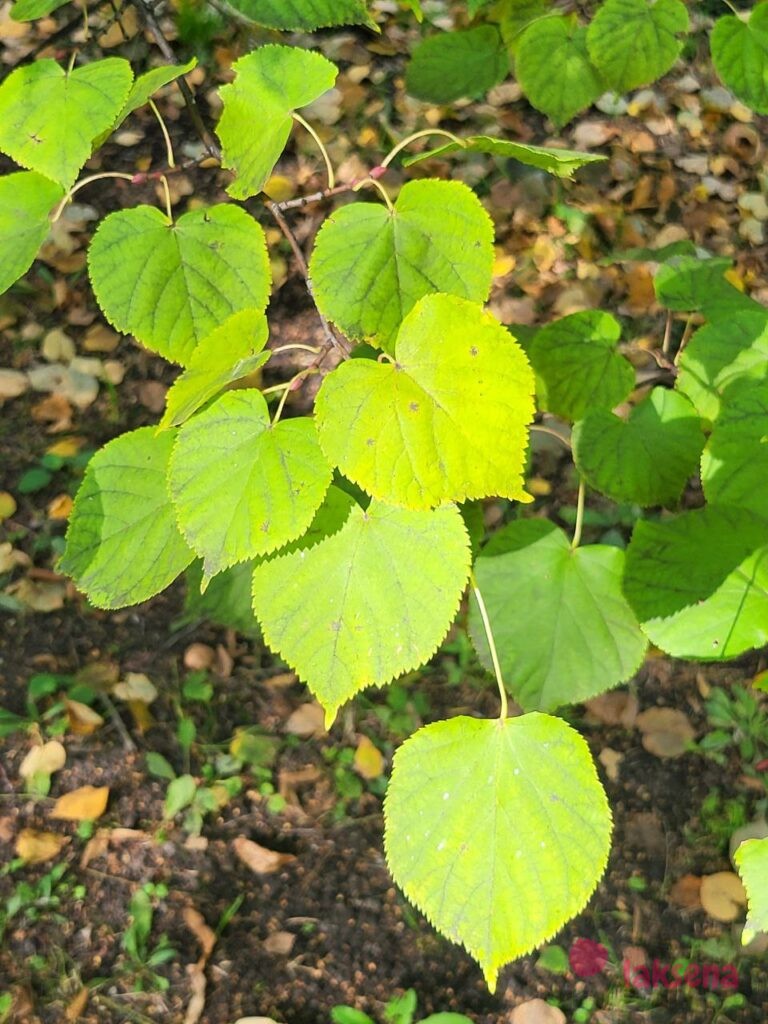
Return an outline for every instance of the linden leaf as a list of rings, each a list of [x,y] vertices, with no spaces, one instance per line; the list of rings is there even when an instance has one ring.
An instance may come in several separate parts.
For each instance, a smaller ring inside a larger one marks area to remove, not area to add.
[[[740,844],[735,853],[734,859],[746,891],[748,900],[748,914],[742,937],[743,944],[748,944],[760,932],[768,932],[768,839],[750,839]]]
[[[268,338],[268,324],[263,311],[246,309],[231,315],[198,344],[189,360],[186,370],[177,379],[166,395],[166,409],[160,427],[168,427],[182,424],[207,402],[230,384],[252,374],[269,359],[271,353],[263,351]]]
[[[459,182],[423,180],[406,183],[400,192],[392,212],[379,203],[355,203],[340,208],[328,218],[318,234],[309,269],[315,298],[321,312],[353,339],[369,341],[388,352],[392,352],[399,325],[420,298],[436,291],[483,303],[490,292],[494,257],[492,221],[471,189]]]
[[[58,569],[73,577],[77,585],[98,608],[118,608],[143,601],[162,590],[186,568],[194,557],[178,529],[167,489],[166,478],[174,437],[173,431],[156,435],[154,428],[146,427],[121,435],[99,450],[89,461],[85,477],[76,497],[66,536],[66,548]]]
[[[121,58],[106,58],[66,72],[53,59],[39,59],[13,70],[0,86],[0,149],[22,166],[38,172],[68,188],[73,184],[78,173],[91,154],[93,140],[114,123],[130,90],[133,78],[129,62]]]
[[[117,123],[121,123],[131,113],[147,103],[158,90],[192,71],[197,65],[197,59],[193,57],[183,65],[162,65],[151,69],[136,78],[124,105],[117,119]]]
[[[286,31],[313,31],[320,28],[342,25],[365,25],[378,31],[376,24],[367,11],[365,0],[234,0],[232,6],[258,24],[269,28]]]
[[[406,158],[403,162],[406,167],[429,158],[440,157],[455,153],[469,152],[484,153],[504,159],[512,159],[563,178],[571,178],[576,170],[585,165],[606,160],[606,156],[550,147],[541,147],[488,136],[476,135],[462,140],[462,144],[455,142],[449,142],[433,150],[423,152]]]
[[[647,643],[635,615],[620,589],[625,560],[622,549],[606,545],[591,545],[573,550],[564,532],[545,520],[517,520],[494,535],[491,544],[475,564],[476,578],[488,612],[504,679],[509,690],[525,710],[551,710],[561,705],[584,701],[629,679],[641,664]],[[469,623],[472,639],[485,667],[493,668],[477,603],[471,599]]]
[[[19,172],[0,177],[0,294],[4,292],[30,268],[50,229],[49,214],[56,203],[62,199],[64,191],[61,186],[34,172]]]
[[[48,814],[52,818],[80,821],[89,821],[99,818],[106,809],[110,791],[108,786],[98,787],[87,785],[64,794],[58,798],[54,806]]]
[[[725,389],[740,379],[765,378],[768,362],[768,311],[755,305],[756,309],[742,308],[731,310],[728,315],[707,324],[698,330],[684,349],[679,361],[679,374],[675,388],[689,398],[702,418],[711,422],[717,419]]]
[[[253,583],[254,607],[267,642],[299,674],[325,708],[327,723],[331,724],[339,707],[364,687],[389,683],[393,678],[426,662],[448,632],[469,575],[470,557],[468,538],[459,511],[450,505],[434,511],[408,511],[373,502],[365,512],[357,505],[340,531],[307,549],[274,558],[255,568]]]
[[[425,38],[414,49],[406,73],[406,89],[411,95],[428,102],[446,104],[462,97],[476,98],[484,94],[508,75],[510,68],[509,56],[499,31],[493,25],[482,25],[467,30],[445,32]]]
[[[207,579],[230,565],[276,550],[307,530],[331,483],[332,471],[319,446],[312,420],[302,417],[271,424],[267,404],[260,391],[251,389],[228,392],[182,427],[170,462],[169,486],[182,533],[204,561],[204,574]]]
[[[292,112],[311,103],[335,85],[337,67],[317,52],[279,45],[266,45],[244,56],[232,65],[236,74],[235,81],[219,89],[223,110],[217,129],[223,152],[222,166],[233,171],[237,177],[226,189],[233,198],[245,199],[261,192],[284,148],[293,126]]]
[[[419,730],[396,751],[385,803],[385,847],[388,864],[396,883],[442,934],[464,946],[481,966],[489,988],[494,991],[500,967],[547,940],[584,907],[605,869],[610,845],[611,813],[584,738],[560,719],[536,712],[502,721],[460,717],[434,723]]]
[[[540,407],[563,418],[573,420],[581,419],[589,410],[613,408],[624,400],[633,388],[635,377],[633,366],[615,349],[621,335],[621,327],[614,317],[601,311],[591,310],[575,313],[555,321],[538,331],[526,349],[537,379],[536,392]]]
[[[533,376],[524,354],[507,330],[478,306],[450,295],[430,295],[421,300],[403,322],[395,347],[396,363],[383,363],[359,358],[345,362],[325,378],[315,403],[320,443],[329,459],[348,478],[378,499],[409,508],[424,509],[449,501],[497,495],[522,501],[531,500],[523,488],[522,478],[527,444],[527,426],[533,417]]]
[[[733,382],[722,394],[722,407],[703,453],[701,463],[701,477],[704,494],[711,506],[721,504],[749,509],[757,514],[764,514],[766,506],[768,473],[768,381],[741,378]]]
[[[745,19],[735,15],[726,15],[717,20],[711,33],[710,42],[714,67],[724,84],[743,102],[757,113],[768,114],[768,3],[757,3]]]
[[[674,657],[721,661],[768,643],[768,521],[744,509],[714,505],[659,522],[641,521],[636,524],[628,549],[623,590],[652,643]]]
[[[576,25],[574,21],[564,16],[544,17],[530,24],[521,37],[517,47],[515,67],[518,80],[530,102],[550,117],[557,126],[562,126],[580,111],[586,108],[605,91],[605,84],[590,60],[587,48],[587,29]]]
[[[690,23],[688,11],[680,0],[604,0],[590,23],[587,33],[587,45],[590,57],[608,86],[615,91],[621,93],[656,80],[670,69],[680,54],[683,44],[680,36],[688,31]]]
[[[186,364],[198,343],[231,314],[246,309],[264,310],[270,294],[270,273],[264,233],[259,224],[243,210],[233,205],[224,204],[185,213],[173,225],[159,209],[147,206],[115,212],[102,221],[93,238],[88,256],[91,285],[105,316],[116,329],[134,335],[142,344],[175,362]]]
[[[700,420],[689,401],[677,392],[657,387],[633,409],[626,421],[605,410],[590,411],[573,429],[574,458],[579,471],[590,485],[615,501],[635,503],[645,507],[656,505],[675,505],[678,501],[688,478],[696,472],[704,443]]]

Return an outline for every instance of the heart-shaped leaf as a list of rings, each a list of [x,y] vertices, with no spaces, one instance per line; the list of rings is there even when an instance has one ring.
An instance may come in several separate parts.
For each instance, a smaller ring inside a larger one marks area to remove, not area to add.
[[[492,222],[472,190],[460,182],[425,180],[405,184],[392,211],[377,203],[354,203],[341,208],[328,218],[318,235],[310,263],[313,292],[321,312],[355,340],[368,341],[391,353],[399,326],[418,300],[429,293],[444,292],[482,303],[488,296],[491,286],[494,255]]]
[[[584,419],[575,425],[573,432],[573,449],[577,468],[591,486],[617,501],[634,503],[644,506],[676,504],[689,477],[696,472],[704,442],[700,420],[687,399],[673,391],[656,387],[643,401],[633,408],[627,421],[603,410],[590,411]]]
[[[569,420],[578,420],[591,409],[612,409],[626,398],[632,389],[635,377],[633,367],[615,348],[622,332],[618,321],[609,314],[594,310],[575,313],[555,321],[538,331],[526,349],[537,378],[537,397],[540,408]]]
[[[656,80],[668,71],[680,54],[683,44],[681,36],[689,30],[689,15],[684,3],[679,0],[604,0],[590,23],[587,34],[587,45],[591,59],[610,88],[621,93]]]
[[[72,576],[78,586],[98,608],[118,608],[144,601],[169,585],[190,563],[194,556],[178,529],[167,489],[166,478],[174,437],[171,431],[156,435],[154,428],[146,427],[122,435],[104,446],[89,461],[84,480],[77,494],[67,530],[65,552],[59,564],[60,571]]]
[[[49,214],[56,203],[62,199],[64,191],[61,186],[34,172],[19,172],[0,177],[0,294],[4,292],[30,268],[50,229]]]
[[[768,382],[741,378],[735,381],[723,394],[722,407],[703,453],[701,463],[702,486],[708,502],[746,508],[758,514],[764,514],[768,500]]]
[[[548,115],[557,126],[562,126],[580,111],[585,109],[606,90],[606,86],[590,59],[587,47],[587,29],[566,16],[553,16],[540,19],[530,24],[521,37],[516,52],[516,75],[529,101],[538,109]]]
[[[550,709],[588,699],[627,680],[640,666],[647,644],[636,617],[621,590],[625,553],[619,548],[597,544],[573,550],[563,531],[543,519],[517,520],[493,536],[492,555],[478,558],[474,571],[487,609],[505,683],[524,711]],[[493,668],[486,637],[476,602],[471,600],[469,621],[472,638],[484,666]]]
[[[180,528],[194,550],[203,558],[206,579],[229,566],[275,550],[300,536],[309,526],[331,482],[332,470],[322,454],[312,420],[300,417],[271,425],[267,404],[260,391],[250,389],[228,392],[182,427],[170,462],[169,485]]]
[[[285,146],[293,125],[292,112],[312,102],[334,85],[338,68],[319,53],[294,47],[267,44],[237,60],[233,66],[236,76],[234,82],[219,89],[223,110],[217,129],[223,152],[223,166],[233,171],[236,176],[226,191],[235,198],[245,199],[261,192]]]
[[[610,845],[611,813],[588,748],[582,737],[560,719],[536,712],[503,721],[458,717],[428,725],[414,734],[397,750],[385,801],[385,848],[389,867],[397,884],[439,931],[460,944],[479,962],[489,987],[494,991],[500,967],[550,938],[585,905],[605,869]]]
[[[14,69],[0,86],[0,150],[24,167],[37,171],[68,189],[91,154],[93,140],[114,123],[129,93],[133,77],[129,63],[121,58],[106,58],[66,72],[53,59],[41,59]]]
[[[726,14],[715,23],[710,39],[713,62],[717,73],[728,88],[756,113],[768,114],[768,3],[762,2],[755,5],[746,17]]]
[[[339,707],[364,687],[389,683],[394,677],[426,662],[444,637],[456,613],[469,574],[470,558],[468,539],[459,511],[451,506],[428,512],[407,511],[373,502],[365,512],[357,505],[340,531],[307,549],[274,558],[255,568],[253,583],[254,607],[267,643],[296,670],[325,708],[329,725]]]
[[[103,220],[93,237],[88,256],[90,279],[97,299],[107,319],[120,331],[133,334],[143,344],[171,360],[186,365],[198,343],[233,313],[246,309],[264,310],[270,294],[270,273],[264,233],[259,224],[243,210],[229,203],[185,213],[173,224],[155,207],[143,206],[114,213]]]
[[[268,338],[268,326],[265,314],[259,310],[244,310],[233,314],[201,341],[190,358],[187,368],[176,380],[167,395],[165,412],[160,427],[165,427],[182,424],[202,406],[228,385],[253,373],[268,360],[270,353],[263,350]]]
[[[624,590],[647,635],[658,647],[675,657],[714,660],[733,658],[748,649],[768,644],[768,521],[746,510],[724,506],[711,506],[659,522],[638,521],[627,551]]]
[[[747,892],[749,912],[742,936],[742,943],[747,944],[760,932],[768,932],[768,839],[750,839],[741,843],[735,852],[734,859]]]
[[[527,426],[533,416],[533,376],[522,350],[502,326],[478,306],[452,296],[434,295],[423,298],[404,320],[395,348],[396,362],[384,363],[361,359],[348,360],[326,377],[315,402],[320,442],[328,458],[343,474],[378,499],[409,508],[426,509],[446,502],[497,495],[523,501],[529,500],[521,479],[527,443]]]
[[[426,38],[414,48],[406,73],[406,89],[411,95],[428,102],[446,104],[462,97],[476,98],[483,95],[507,76],[510,68],[509,55],[498,30],[493,25],[482,25],[468,30],[446,32]]]

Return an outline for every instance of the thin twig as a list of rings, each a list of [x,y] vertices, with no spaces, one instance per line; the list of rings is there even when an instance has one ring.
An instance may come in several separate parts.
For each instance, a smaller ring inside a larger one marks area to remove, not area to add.
[[[184,77],[180,76],[176,81],[183,98],[193,125],[199,137],[210,156],[221,161],[221,150],[206,126],[191,90]],[[150,5],[146,0],[131,0],[145,26],[152,36],[162,55],[169,64],[177,67],[180,63],[166,39]]]
[[[121,738],[124,748],[128,751],[136,751],[137,747],[127,730],[114,704],[108,694],[101,692],[100,697],[107,710],[109,717]]]

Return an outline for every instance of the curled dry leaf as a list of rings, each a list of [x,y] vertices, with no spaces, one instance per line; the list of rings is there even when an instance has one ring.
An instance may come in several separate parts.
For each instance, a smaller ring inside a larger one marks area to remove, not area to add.
[[[46,831],[40,831],[30,828],[25,828],[18,835],[15,845],[15,853],[28,864],[42,863],[56,857],[69,840],[66,836]]]
[[[116,697],[127,702],[139,702],[146,705],[150,704],[158,697],[158,690],[145,674],[141,673],[128,672],[122,681],[116,684],[112,691]]]
[[[83,986],[77,994],[69,1003],[66,1008],[64,1016],[65,1021],[70,1022],[77,1022],[80,1018],[86,1007],[89,999],[90,991],[87,987]]]
[[[209,926],[200,912],[193,907],[189,906],[184,908],[183,917],[185,924],[198,941],[201,947],[204,961],[208,959],[214,947],[216,940],[216,936],[213,930]]]
[[[303,739],[316,738],[326,733],[324,721],[325,717],[322,707],[316,702],[309,702],[301,705],[290,715],[285,724],[285,733],[298,736]]]
[[[49,519],[54,520],[67,520],[71,512],[73,505],[73,500],[69,494],[59,494],[47,505],[47,514]]]
[[[63,608],[67,585],[63,582],[36,580],[25,578],[7,588],[7,592],[23,605],[33,611],[47,613]]]
[[[187,970],[191,994],[184,1017],[184,1024],[198,1024],[204,1011],[205,1003],[206,986],[207,982],[202,963],[188,964]]]
[[[103,717],[86,704],[70,699],[65,699],[65,706],[68,718],[68,727],[70,732],[79,735],[89,735],[96,731],[104,722]]]
[[[266,848],[253,841],[243,837],[237,837],[232,843],[232,847],[237,857],[251,870],[257,874],[268,874],[276,872],[284,865],[294,860],[294,855],[280,853]]]
[[[619,726],[628,729],[634,725],[638,714],[639,706],[636,696],[627,690],[614,690],[591,699],[585,703],[589,719],[606,725]]]
[[[690,874],[686,874],[677,880],[672,886],[669,892],[669,901],[676,906],[686,910],[701,909],[701,901],[700,897],[702,881],[701,877]]]
[[[93,820],[99,818],[105,811],[109,796],[109,787],[96,787],[87,785],[60,796],[50,812],[50,817],[60,819],[79,821]]]
[[[746,892],[740,878],[734,872],[719,872],[701,878],[700,901],[702,906],[708,915],[718,921],[729,922],[736,920],[740,915],[747,902]]]
[[[64,767],[66,760],[66,751],[62,744],[54,739],[43,744],[34,746],[25,756],[18,770],[22,778],[26,780],[39,774],[50,775]]]
[[[695,732],[687,716],[681,711],[670,708],[651,708],[637,715],[636,723],[642,734],[642,742],[645,749],[655,756],[662,758],[674,758],[684,753],[695,736]]]

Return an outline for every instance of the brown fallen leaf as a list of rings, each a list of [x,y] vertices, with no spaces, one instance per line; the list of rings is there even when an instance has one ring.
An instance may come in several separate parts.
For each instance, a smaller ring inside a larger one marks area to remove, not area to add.
[[[83,340],[83,348],[89,352],[112,353],[117,347],[121,337],[116,333],[104,325],[98,323],[91,326],[86,333]]]
[[[208,645],[198,642],[190,645],[184,652],[183,661],[185,668],[192,670],[203,671],[208,669],[213,665],[216,655],[215,650]]]
[[[67,494],[59,494],[47,505],[47,514],[49,519],[54,520],[67,520],[73,508],[73,500],[71,496]]]
[[[110,831],[107,829],[98,829],[87,843],[82,852],[80,860],[80,866],[83,870],[93,861],[104,855],[108,850],[110,839]]]
[[[671,887],[669,893],[669,901],[676,906],[688,910],[701,909],[701,903],[700,894],[702,881],[701,877],[691,874],[682,875]]]
[[[358,742],[353,761],[353,766],[356,772],[363,778],[367,780],[372,780],[380,777],[384,770],[384,757],[368,736],[362,735]]]
[[[619,778],[619,768],[624,757],[622,753],[609,747],[604,747],[599,753],[598,758],[605,768],[608,777],[610,781],[617,782]]]
[[[615,690],[593,698],[586,702],[587,716],[590,721],[596,721],[606,725],[621,726],[628,729],[635,724],[639,708],[637,698],[628,690]]]
[[[747,902],[746,892],[739,876],[732,872],[719,872],[701,878],[700,901],[702,906],[708,915],[718,921],[729,922],[736,920],[740,915]]]
[[[96,787],[87,785],[60,796],[49,813],[51,818],[79,821],[94,820],[100,817],[105,811],[109,796],[109,787]]]
[[[204,961],[186,966],[191,994],[184,1017],[184,1024],[198,1024],[204,1010],[207,981],[204,971]]]
[[[44,831],[40,831],[30,828],[25,828],[19,834],[16,840],[15,847],[15,853],[28,864],[35,864],[44,862],[57,856],[61,850],[68,842],[68,837],[55,833]]]
[[[75,735],[89,735],[96,731],[104,722],[103,717],[87,705],[82,702],[66,699],[65,704],[68,720],[68,730]]]
[[[291,952],[295,943],[296,936],[292,933],[285,931],[278,931],[269,935],[263,942],[263,947],[266,952],[275,955],[289,955]]]
[[[58,610],[63,607],[66,593],[66,584],[61,582],[34,580],[25,577],[5,590],[30,610],[42,613],[46,613]]]
[[[214,947],[216,940],[216,935],[206,922],[202,914],[193,907],[187,905],[183,912],[183,919],[186,926],[198,941],[201,947],[204,960],[208,959]]]
[[[520,1004],[514,1008],[508,1016],[509,1024],[566,1024],[566,1018],[562,1011],[541,999],[533,999]]]
[[[301,705],[290,715],[285,724],[284,729],[286,733],[298,736],[303,739],[316,738],[322,735],[326,732],[324,721],[324,712],[321,706],[315,702],[310,702]]]
[[[58,740],[52,740],[42,744],[34,746],[25,756],[19,768],[19,774],[23,779],[28,780],[39,774],[50,775],[64,767],[66,760],[66,750]]]
[[[0,403],[8,399],[17,397],[25,392],[29,386],[29,379],[26,374],[20,371],[8,369],[0,369]]]
[[[687,716],[680,710],[669,708],[652,708],[640,713],[635,721],[642,734],[642,744],[649,753],[661,758],[675,758],[684,753],[695,736],[695,732]]]
[[[276,872],[284,865],[296,859],[294,855],[280,853],[266,848],[253,841],[241,836],[232,841],[232,847],[237,857],[251,870],[257,874],[268,874]]]
[[[112,692],[116,697],[127,702],[139,702],[146,705],[150,704],[158,697],[158,691],[149,678],[144,673],[127,672],[123,680],[114,685]]]
[[[73,1024],[79,1020],[87,1005],[90,993],[90,990],[84,985],[74,998],[70,1001],[65,1010],[65,1020]]]

